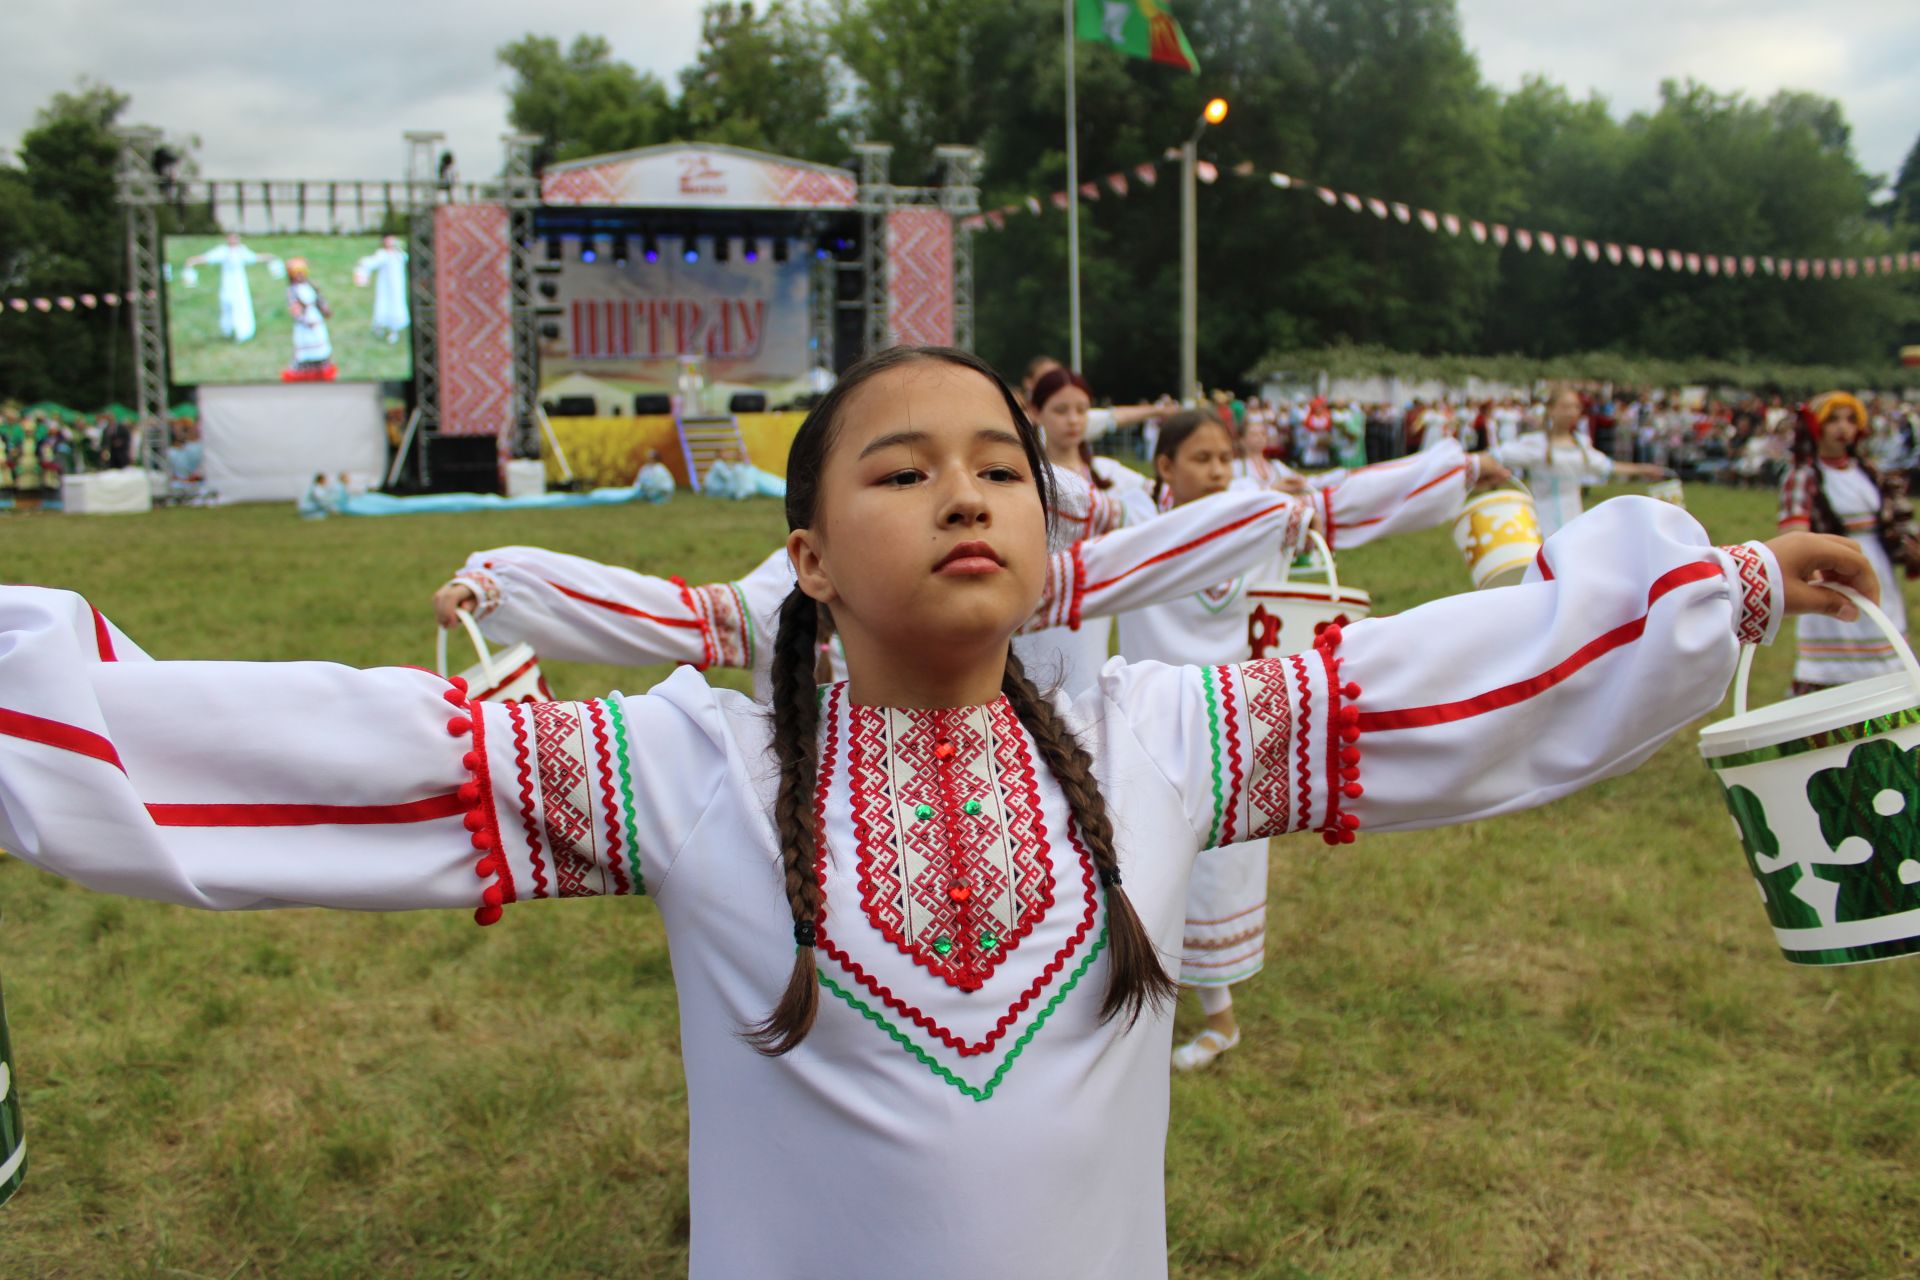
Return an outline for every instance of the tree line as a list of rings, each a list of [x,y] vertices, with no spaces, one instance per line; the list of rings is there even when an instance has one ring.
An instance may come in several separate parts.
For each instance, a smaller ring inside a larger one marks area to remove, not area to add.
[[[1920,141],[1891,185],[1861,168],[1839,103],[1811,92],[1783,91],[1762,102],[1692,82],[1663,84],[1656,108],[1624,116],[1539,77],[1508,93],[1490,87],[1465,42],[1453,0],[1183,0],[1177,12],[1203,67],[1195,78],[1088,43],[1074,47],[1082,179],[1128,168],[1184,140],[1207,97],[1228,97],[1232,115],[1202,138],[1202,155],[1225,171],[1242,162],[1417,206],[1601,240],[1758,256],[1841,257],[1920,249]],[[1358,344],[1412,355],[1560,357],[1602,351],[1667,360],[1891,369],[1902,342],[1920,342],[1920,285],[1913,276],[1794,281],[1652,272],[1485,245],[1354,214],[1256,181],[1223,180],[1200,194],[1200,375],[1210,385],[1237,385],[1274,355]],[[696,59],[671,84],[621,61],[603,36],[530,34],[500,49],[511,125],[540,136],[543,159],[556,161],[680,140],[727,143],[830,164],[850,164],[855,139],[892,142],[895,182],[937,183],[936,145],[961,142],[984,148],[983,201],[989,208],[1065,187],[1063,41],[1059,0],[716,0],[705,8]],[[125,279],[122,222],[113,201],[114,124],[127,99],[97,84],[54,98],[0,172],[0,294],[94,291]],[[1099,391],[1122,399],[1154,394],[1177,383],[1179,209],[1175,182],[1081,206],[1087,373]],[[1036,353],[1066,354],[1065,220],[1050,209],[976,237],[977,344],[988,360],[1012,370]],[[131,394],[124,315],[0,315],[0,393],[95,403]]]

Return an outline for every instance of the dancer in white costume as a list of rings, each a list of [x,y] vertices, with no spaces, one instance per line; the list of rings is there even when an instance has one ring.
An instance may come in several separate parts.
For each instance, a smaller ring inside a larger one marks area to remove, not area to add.
[[[1545,548],[1556,577],[1352,626],[1310,655],[1210,668],[1113,665],[1077,704],[1043,699],[1008,658],[1007,639],[1040,599],[1047,560],[1038,448],[1009,389],[969,356],[894,348],[849,371],[796,438],[788,519],[799,585],[781,611],[772,713],[685,670],[644,696],[514,705],[469,702],[461,685],[412,669],[362,671],[321,663],[152,662],[78,595],[40,588],[0,587],[0,842],[32,863],[101,889],[205,907],[471,908],[487,924],[510,902],[644,892],[655,896],[673,953],[690,1119],[690,1270],[696,1280],[805,1275],[970,1280],[1007,1270],[1065,1280],[1158,1280],[1166,1274],[1163,1156],[1169,1103],[1170,986],[1155,953],[1176,948],[1190,867],[1203,846],[1311,828],[1343,843],[1360,825],[1390,830],[1469,820],[1542,802],[1634,765],[1723,696],[1742,636],[1764,638],[1783,611],[1846,605],[1805,580],[1823,571],[1875,589],[1853,545],[1806,534],[1718,550],[1683,510],[1641,499],[1608,503]],[[846,644],[850,681],[815,691],[812,618],[824,603]],[[1636,639],[1604,648],[1592,640],[1628,626]]]
[[[218,265],[221,269],[219,292],[220,334],[238,343],[250,341],[256,334],[256,322],[246,268],[257,263],[280,261],[276,256],[260,254],[244,245],[238,233],[228,233],[223,244],[186,260],[183,266],[192,267],[207,264]]]
[[[1807,530],[1852,538],[1885,584],[1897,582],[1890,547],[1909,568],[1920,565],[1920,546],[1915,545],[1911,512],[1904,502],[1904,477],[1882,477],[1861,454],[1867,413],[1858,399],[1840,391],[1817,398],[1803,414],[1795,445],[1795,465],[1783,480],[1778,525],[1782,531]],[[1893,643],[1866,619],[1846,623],[1830,617],[1807,617],[1796,623],[1795,693],[1799,693],[1902,670]],[[1883,608],[1902,635],[1908,627],[1901,592],[1887,588]]]
[[[332,352],[328,322],[330,309],[317,287],[311,282],[306,261],[297,257],[286,261],[288,307],[293,320],[291,369],[308,373],[324,369],[331,361]]]
[[[400,334],[410,327],[410,314],[407,287],[407,252],[400,247],[397,235],[384,235],[379,249],[357,261],[353,270],[353,282],[361,288],[371,283],[375,290],[372,318],[372,331],[376,337],[384,336],[390,344],[398,342]]]
[[[1662,466],[1615,461],[1595,448],[1581,428],[1585,410],[1579,391],[1564,385],[1549,395],[1546,430],[1523,435],[1510,443],[1496,445],[1492,452],[1507,467],[1523,477],[1533,496],[1543,536],[1549,536],[1582,513],[1582,486],[1604,483],[1615,475],[1656,480],[1668,474]]]
[[[1263,837],[1210,850],[1196,864],[1190,884],[1183,936],[1181,982],[1197,991],[1208,1024],[1199,1035],[1173,1052],[1178,1070],[1206,1066],[1241,1040],[1229,988],[1259,972],[1264,965],[1269,844]],[[1118,618],[1120,654],[1129,661],[1225,664],[1301,651],[1306,639],[1261,632],[1247,609],[1248,587],[1285,580],[1292,558],[1283,548],[1207,585],[1205,589]],[[1474,486],[1506,479],[1505,469],[1483,455],[1466,455],[1452,442],[1399,463],[1355,471],[1348,477],[1352,494],[1373,494],[1365,500],[1378,517],[1349,516],[1351,527],[1339,526],[1328,489],[1311,494],[1323,533],[1357,546],[1386,534],[1427,527],[1450,518]],[[1161,499],[1174,505],[1162,523],[1211,502],[1233,482],[1234,447],[1227,429],[1208,411],[1178,414],[1164,421],[1154,457]]]
[[[1092,399],[1090,385],[1077,373],[1055,365],[1036,376],[1028,401],[1028,411],[1045,438],[1048,461],[1056,471],[1076,476],[1106,501],[1118,503],[1126,523],[1138,524],[1155,516],[1146,478],[1112,458],[1094,454],[1088,442],[1088,420]],[[1095,617],[1076,630],[1051,628],[1021,637],[1015,650],[1041,688],[1057,687],[1075,697],[1091,687],[1099,670],[1111,654],[1111,618]]]

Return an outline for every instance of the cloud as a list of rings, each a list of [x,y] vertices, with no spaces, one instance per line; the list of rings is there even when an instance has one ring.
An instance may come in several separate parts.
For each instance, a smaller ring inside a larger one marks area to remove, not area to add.
[[[62,0],[58,3],[0,3],[0,47],[17,52],[0,84],[0,146],[10,150],[49,97],[86,77],[110,84],[134,97],[128,117],[201,138],[200,169],[212,177],[397,178],[403,171],[405,129],[443,130],[469,179],[498,171],[506,123],[505,74],[495,60],[496,49],[532,31],[569,41],[580,32],[606,35],[617,56],[672,83],[698,47],[701,0],[554,0],[532,7],[520,0],[464,0],[458,8],[377,0],[336,0],[323,7],[258,6],[229,0],[175,0],[163,6],[126,0]]]
[[[1782,89],[1806,90],[1839,99],[1852,128],[1855,153],[1869,172],[1895,173],[1920,128],[1920,29],[1910,0],[1831,0],[1817,8],[1795,0],[1611,0],[1607,5],[1540,5],[1529,0],[1458,0],[1466,43],[1478,53],[1484,77],[1497,86],[1511,90],[1529,73],[1543,74],[1579,97],[1598,91],[1618,115],[1656,108],[1661,80],[1690,78],[1721,92],[1739,91],[1762,101]]]
[[[14,55],[0,81],[0,147],[11,148],[49,97],[87,75],[133,94],[132,117],[203,139],[198,161],[208,176],[399,178],[404,167],[404,129],[443,130],[470,180],[497,171],[505,128],[505,76],[494,59],[497,48],[531,31],[568,40],[582,31],[606,35],[618,56],[672,84],[697,49],[701,0],[466,0],[458,7],[379,0],[336,0],[325,6],[260,6],[233,0],[174,0],[162,5],[122,0],[0,0],[0,46]],[[1783,86],[1839,97],[1853,126],[1856,152],[1869,170],[1893,174],[1920,130],[1920,29],[1911,0],[1832,0],[1816,8],[1798,0],[1611,0],[1607,5],[1540,4],[1535,0],[1459,0],[1464,33],[1492,84],[1511,89],[1529,72],[1543,73],[1580,96],[1598,90],[1620,114],[1655,106],[1661,78],[1689,78],[1764,99]]]

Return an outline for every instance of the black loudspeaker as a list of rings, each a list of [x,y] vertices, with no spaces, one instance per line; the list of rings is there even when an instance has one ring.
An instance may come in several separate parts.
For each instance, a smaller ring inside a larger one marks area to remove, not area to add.
[[[491,436],[437,436],[428,437],[428,493],[498,493],[501,489],[500,465],[497,440]]]
[[[597,416],[599,411],[598,404],[595,398],[589,395],[560,396],[549,416],[568,417],[586,417]]]
[[[672,413],[671,397],[667,394],[649,393],[635,395],[633,412],[637,415],[667,415]]]
[[[767,409],[767,398],[764,393],[754,392],[743,392],[731,394],[728,407],[730,413],[764,413]]]

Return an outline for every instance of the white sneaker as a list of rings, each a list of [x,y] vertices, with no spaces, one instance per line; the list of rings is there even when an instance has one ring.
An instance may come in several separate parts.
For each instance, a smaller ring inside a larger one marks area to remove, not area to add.
[[[1213,1028],[1205,1029],[1191,1041],[1176,1048],[1172,1055],[1172,1064],[1175,1070],[1188,1071],[1204,1068],[1225,1052],[1237,1046],[1240,1041],[1240,1032],[1237,1026],[1230,1037]]]

